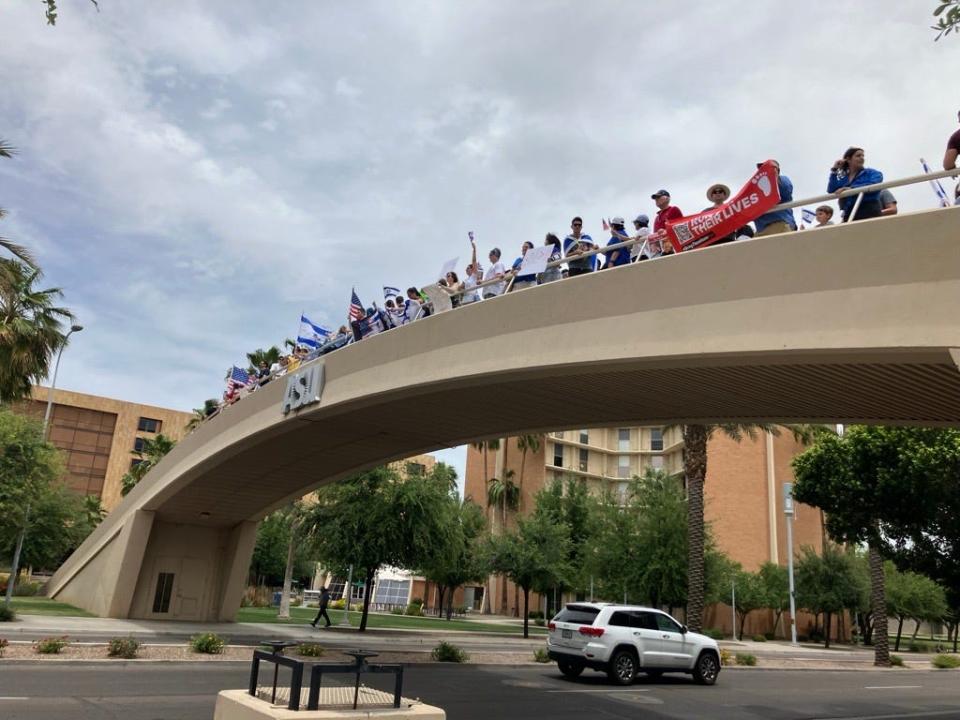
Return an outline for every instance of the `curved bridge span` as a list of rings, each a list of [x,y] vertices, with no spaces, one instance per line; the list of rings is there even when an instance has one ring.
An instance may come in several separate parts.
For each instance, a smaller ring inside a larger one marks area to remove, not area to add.
[[[201,426],[162,460],[55,574],[48,587],[51,595],[104,616],[230,621],[239,606],[260,517],[318,486],[385,462],[485,438],[567,428],[716,421],[827,422],[960,426],[960,208],[951,208],[734,243],[569,279],[447,312],[360,342],[306,365],[298,373],[322,365],[323,386],[319,401],[283,414],[286,378],[277,379]]]

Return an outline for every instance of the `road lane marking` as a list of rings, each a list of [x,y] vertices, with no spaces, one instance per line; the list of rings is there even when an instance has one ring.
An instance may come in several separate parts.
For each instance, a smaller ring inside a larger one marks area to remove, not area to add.
[[[650,692],[653,688],[623,689],[601,689],[596,689],[557,690],[546,690],[547,693],[564,693],[568,694],[573,693],[613,694],[622,693],[637,693]]]
[[[26,701],[31,698],[24,696],[0,696],[0,700],[22,701]]]
[[[921,688],[924,686],[918,685],[895,685],[893,686],[864,686],[864,689],[910,689]]]

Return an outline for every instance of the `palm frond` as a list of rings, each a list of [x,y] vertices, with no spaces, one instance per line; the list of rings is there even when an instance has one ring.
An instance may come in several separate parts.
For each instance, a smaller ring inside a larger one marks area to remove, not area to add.
[[[37,262],[35,256],[25,247],[0,236],[0,247],[6,250],[32,268],[37,269]],[[3,213],[0,213],[1,218]]]

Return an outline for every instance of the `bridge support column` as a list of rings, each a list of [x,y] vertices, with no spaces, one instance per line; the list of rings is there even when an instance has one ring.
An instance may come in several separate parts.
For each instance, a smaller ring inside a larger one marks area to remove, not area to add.
[[[256,534],[259,523],[254,521],[247,521],[236,526],[229,532],[223,552],[223,565],[221,566],[220,595],[217,611],[217,620],[223,622],[233,621],[239,608],[249,572],[250,565],[256,541]]]

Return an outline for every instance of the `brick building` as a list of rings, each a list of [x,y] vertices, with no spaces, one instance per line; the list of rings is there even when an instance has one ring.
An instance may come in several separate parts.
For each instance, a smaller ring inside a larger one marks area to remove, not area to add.
[[[541,437],[540,449],[522,454],[515,437],[501,440],[499,450],[482,452],[471,446],[468,450],[464,495],[486,508],[485,453],[487,478],[500,477],[506,469],[514,472],[513,480],[520,488],[519,516],[524,516],[533,510],[536,494],[555,478],[570,477],[582,480],[593,493],[606,490],[622,496],[631,477],[642,474],[647,468],[660,468],[672,474],[682,474],[683,443],[679,428],[633,427],[556,432]],[[793,480],[790,462],[803,448],[788,431],[776,436],[763,433],[738,443],[717,432],[708,444],[708,468],[705,489],[705,516],[718,548],[749,571],[755,571],[767,560],[786,565],[785,518],[782,511],[782,485]],[[823,533],[819,510],[797,503],[794,521],[794,551],[805,545],[821,550]],[[500,577],[492,576],[487,582],[494,612],[511,615],[516,612],[514,584],[507,582],[507,606],[501,607]],[[730,607],[719,605],[706,608],[704,626],[731,630]],[[756,611],[748,617],[746,632],[751,634],[772,630],[773,614]],[[543,598],[531,595],[531,607],[539,607]],[[798,615],[798,628],[802,633],[807,619]],[[516,522],[511,516],[508,527]]]
[[[78,493],[100,496],[104,509],[111,511],[121,500],[121,479],[135,461],[132,451],[138,449],[144,438],[152,438],[160,434],[176,441],[184,437],[191,413],[59,389],[55,389],[48,439],[65,454],[66,468],[64,483]],[[32,391],[32,398],[15,406],[15,410],[43,420],[48,398],[48,388],[35,386]]]

